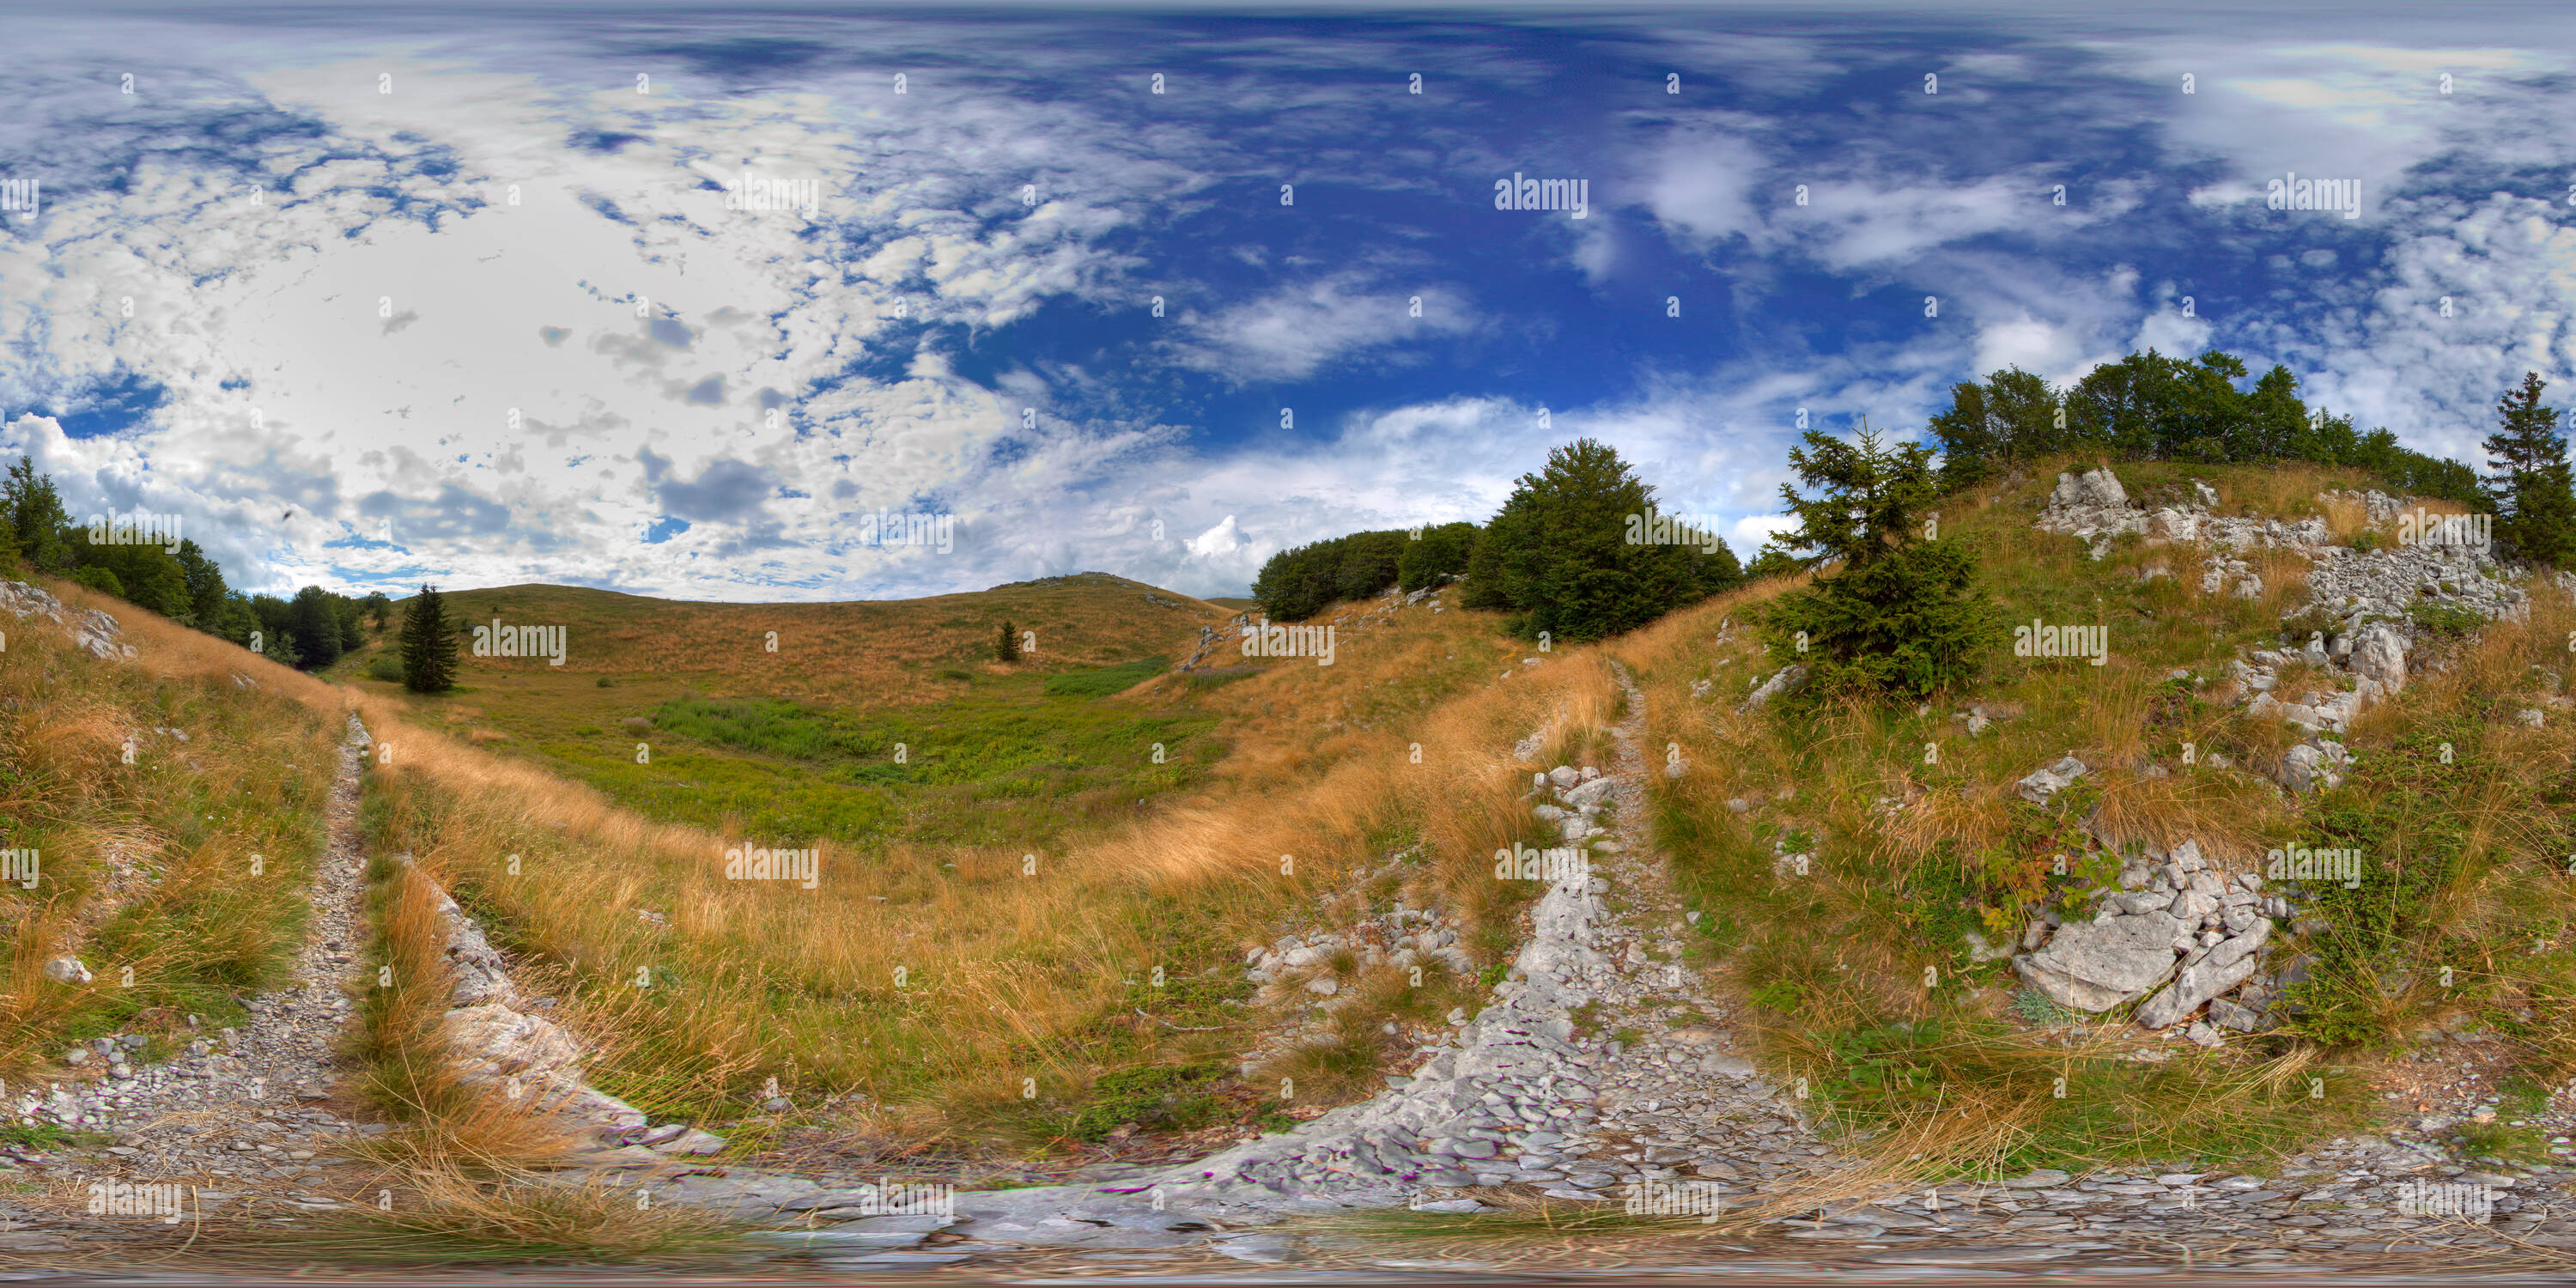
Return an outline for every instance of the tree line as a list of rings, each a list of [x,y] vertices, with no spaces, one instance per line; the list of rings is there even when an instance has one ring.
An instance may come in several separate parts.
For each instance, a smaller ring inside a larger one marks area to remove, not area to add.
[[[1678,527],[1660,511],[1654,490],[1608,445],[1586,438],[1551,451],[1543,470],[1522,476],[1502,508],[1483,525],[1468,522],[1350,534],[1281,552],[1267,559],[1253,585],[1253,597],[1272,620],[1302,620],[1332,603],[1365,598],[1391,587],[1411,592],[1463,577],[1462,604],[1503,611],[1507,629],[1523,638],[1578,642],[1630,631],[1677,606],[1731,587],[1742,578],[1736,558],[1717,533]]]
[[[1944,491],[1957,491],[2031,459],[2070,454],[2222,464],[2264,464],[2293,461],[2360,468],[2411,494],[2475,504],[2481,497],[2479,476],[2468,465],[2402,448],[2387,428],[2356,432],[2351,418],[2310,409],[2298,395],[2296,376],[2278,364],[2242,389],[2249,369],[2239,357],[2214,349],[2186,362],[2151,349],[2097,367],[2064,390],[2017,366],[1953,386],[1951,405],[1929,421],[1930,439],[1942,458],[1937,479]]]
[[[2491,472],[2405,448],[2384,428],[2358,433],[2350,418],[2308,408],[2285,366],[2251,379],[2245,362],[2218,349],[2183,362],[2151,349],[2096,368],[2065,390],[2017,367],[1953,386],[1951,404],[1929,420],[1927,442],[1888,444],[1866,428],[1851,442],[1811,429],[1788,458],[1800,486],[1782,485],[1784,510],[1798,525],[1775,536],[1742,571],[1726,550],[1636,543],[1622,528],[1627,515],[1652,511],[1655,493],[1608,446],[1586,439],[1554,450],[1540,473],[1523,476],[1500,511],[1484,525],[1454,524],[1436,548],[1425,531],[1356,533],[1273,555],[1256,581],[1253,595],[1272,618],[1299,620],[1333,603],[1465,572],[1464,604],[1504,611],[1515,634],[1581,641],[1623,632],[1748,578],[1816,573],[1814,580],[1749,614],[1779,657],[1797,659],[1806,693],[1918,697],[1968,681],[2001,628],[1999,609],[1979,587],[1975,555],[1925,522],[1942,498],[2038,459],[2161,460],[2247,465],[2305,462],[2359,469],[2400,493],[2446,499],[2493,513],[2500,553],[2558,567],[2576,567],[2576,488],[2556,410],[2541,402],[2547,383],[2532,372],[2497,402],[2498,429],[2483,441]]]
[[[66,579],[247,648],[256,640],[263,655],[307,670],[326,666],[365,641],[369,628],[383,629],[392,605],[382,592],[356,599],[309,584],[287,599],[263,594],[246,595],[230,587],[220,567],[190,538],[171,548],[162,542],[93,542],[91,528],[68,515],[52,477],[37,471],[24,456],[0,477],[0,566],[15,565]]]

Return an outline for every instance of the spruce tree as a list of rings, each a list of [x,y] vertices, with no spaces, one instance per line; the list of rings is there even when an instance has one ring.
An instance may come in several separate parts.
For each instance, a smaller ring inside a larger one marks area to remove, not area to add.
[[[1801,526],[1774,539],[1782,563],[1805,562],[1825,568],[1812,585],[1783,595],[1763,615],[1762,630],[1775,655],[1810,667],[1807,693],[1922,696],[1972,677],[1982,652],[2000,632],[2000,616],[1993,602],[1975,588],[1976,559],[1958,540],[1940,538],[1928,512],[1939,491],[1930,448],[1916,443],[1884,448],[1866,425],[1853,444],[1810,430],[1788,459],[1801,482],[1820,491],[1809,498],[1784,483],[1781,495]]]
[[[2576,564],[2576,487],[2572,487],[2566,437],[2555,431],[2556,410],[2539,402],[2546,383],[2534,372],[2527,372],[2522,385],[2503,394],[2496,408],[2502,427],[2482,444],[2499,472],[2486,479],[2486,491],[2497,511],[2496,536],[2520,556],[2562,568]]]
[[[452,689],[458,676],[460,643],[454,622],[449,621],[441,595],[425,583],[406,613],[399,639],[399,652],[405,687],[415,692],[436,693]]]
[[[1016,663],[1021,657],[1018,635],[1012,622],[1006,620],[1001,624],[995,644],[995,656],[997,661],[1005,664]]]

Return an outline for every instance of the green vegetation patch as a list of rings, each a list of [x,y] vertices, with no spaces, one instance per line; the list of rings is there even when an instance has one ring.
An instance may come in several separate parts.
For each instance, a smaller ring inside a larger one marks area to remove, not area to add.
[[[1115,694],[1160,674],[1168,664],[1166,658],[1154,657],[1107,667],[1049,675],[1045,681],[1044,692],[1049,697],[1102,698]]]

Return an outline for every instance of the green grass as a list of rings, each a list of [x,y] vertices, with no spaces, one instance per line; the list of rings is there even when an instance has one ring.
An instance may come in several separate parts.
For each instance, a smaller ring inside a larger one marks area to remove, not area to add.
[[[68,1148],[94,1148],[113,1143],[113,1137],[104,1133],[72,1131],[48,1122],[27,1123],[12,1121],[0,1121],[0,1145],[33,1150],[50,1150]]]
[[[2463,1142],[2457,1147],[2462,1155],[2472,1158],[2489,1158],[2511,1163],[2544,1163],[2550,1161],[2547,1132],[2536,1128],[2518,1127],[2500,1121],[2486,1124],[2466,1123],[2453,1129]]]
[[[2439,635],[2458,637],[2474,634],[2487,624],[2488,619],[2469,609],[2438,603],[2419,603],[2410,607],[2409,615],[2415,623]]]
[[[1168,665],[1168,659],[1153,657],[1109,667],[1051,675],[1046,678],[1044,690],[1049,697],[1100,698],[1115,694],[1162,673]]]
[[[859,716],[779,699],[671,698],[651,710],[649,734],[542,742],[537,749],[549,760],[649,816],[721,829],[730,818],[749,833],[870,845],[897,839],[920,843],[1045,845],[1071,830],[1121,816],[1148,799],[1195,784],[1224,752],[1214,717],[1181,709],[1143,710],[1076,697],[1048,696],[1039,676],[1006,676],[941,704]],[[652,743],[650,764],[635,763],[634,742]]]
[[[1912,1022],[1897,1021],[1822,1035],[1825,1054],[1812,1085],[1830,1128],[1864,1139],[1897,1128],[1922,1127],[1944,1112],[1974,1112],[1969,1106],[1997,1106],[2015,1125],[2007,1144],[1987,1162],[2003,1176],[2045,1166],[2081,1171],[2106,1165],[2174,1161],[2212,1164],[2277,1155],[2356,1123],[2368,1106],[2367,1089],[2360,1078],[2334,1071],[2250,1083],[2245,1070],[2223,1059],[2194,1053],[2156,1064],[2068,1056],[2032,1046],[2006,1025],[1980,1018],[1955,1016]],[[2175,1105],[2192,1105],[2195,1112],[2177,1115]]]

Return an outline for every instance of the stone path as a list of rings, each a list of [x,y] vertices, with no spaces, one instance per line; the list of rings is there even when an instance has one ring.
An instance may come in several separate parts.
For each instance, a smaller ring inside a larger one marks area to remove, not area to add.
[[[1562,768],[1532,793],[1592,867],[1556,875],[1531,911],[1531,934],[1492,1004],[1387,1093],[1183,1167],[1095,1168],[1091,1185],[952,1194],[934,1214],[878,1215],[895,1192],[737,1173],[649,1181],[664,1197],[811,1228],[770,1235],[779,1247],[828,1261],[887,1269],[975,1260],[1024,1266],[1178,1272],[1222,1261],[1389,1270],[1535,1268],[1520,1252],[1488,1243],[1481,1259],[1391,1257],[1383,1244],[1335,1224],[1355,1210],[1400,1207],[1463,1214],[1532,1190],[1568,1204],[1639,1201],[1678,1218],[1664,1250],[1632,1243],[1590,1257],[1591,1264],[1673,1265],[1675,1257],[1789,1268],[2049,1264],[2061,1269],[2141,1263],[2399,1265],[2438,1252],[2446,1274],[2545,1264],[2576,1245],[2576,1217],[2548,1167],[2462,1166],[2434,1143],[2340,1139],[2258,1175],[2179,1171],[2032,1173],[1999,1183],[1909,1191],[1884,1186],[1767,1221],[1764,1234],[1694,1235],[1690,1216],[1723,1214],[1801,1190],[1831,1192],[1837,1161],[1786,1096],[1728,1048],[1725,1014],[1677,955],[1685,931],[1643,822],[1642,695],[1621,671],[1630,700],[1613,773],[1593,778]]]
[[[1533,856],[1552,878],[1530,911],[1531,931],[1495,1001],[1382,1095],[1184,1166],[1100,1173],[1102,1184],[954,1194],[952,1215],[871,1216],[892,1194],[737,1172],[641,1180],[664,1200],[711,1205],[749,1217],[807,1218],[830,1228],[793,1236],[795,1247],[892,1265],[925,1254],[884,1252],[942,1235],[941,1258],[1038,1248],[1173,1249],[1191,1245],[1244,1261],[1301,1257],[1299,1236],[1270,1228],[1297,1217],[1406,1206],[1444,1213],[1482,1210],[1476,1187],[1533,1186],[1567,1201],[1602,1202],[1639,1183],[1687,1178],[1725,1205],[1765,1178],[1806,1172],[1826,1150],[1806,1135],[1793,1103],[1725,1048],[1720,1009],[1679,956],[1685,925],[1655,863],[1644,817],[1643,695],[1621,670],[1629,701],[1613,773],[1591,777],[1560,767],[1531,790],[1564,844]]]

